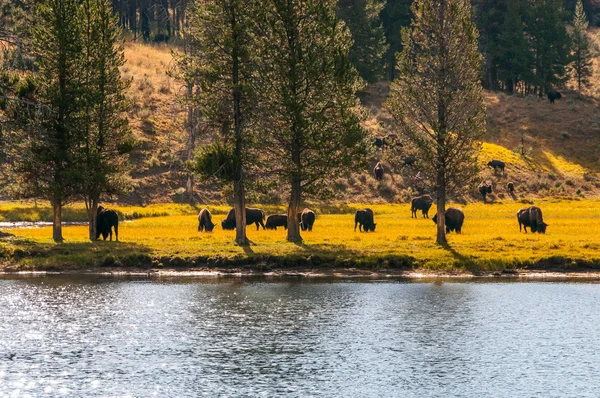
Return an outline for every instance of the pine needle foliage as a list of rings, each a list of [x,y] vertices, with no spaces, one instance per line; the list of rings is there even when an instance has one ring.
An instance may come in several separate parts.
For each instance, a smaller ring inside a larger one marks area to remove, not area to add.
[[[398,76],[391,86],[391,92],[387,104],[399,131],[413,145],[421,170],[421,175],[436,195],[438,214],[444,214],[447,195],[461,190],[470,184],[478,169],[476,161],[480,145],[478,141],[484,135],[486,115],[480,79],[482,57],[477,48],[477,30],[471,19],[471,5],[463,0],[417,0],[412,7],[414,17],[411,26],[402,30],[403,50],[398,56]],[[446,244],[444,217],[438,217],[437,243]]]

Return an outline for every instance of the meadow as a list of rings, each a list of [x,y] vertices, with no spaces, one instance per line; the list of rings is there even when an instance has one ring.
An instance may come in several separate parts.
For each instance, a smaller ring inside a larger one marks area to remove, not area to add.
[[[449,234],[447,248],[435,244],[435,224],[429,219],[411,219],[409,204],[368,205],[374,210],[377,227],[374,233],[354,232],[354,211],[361,205],[311,206],[318,212],[313,232],[303,232],[304,243],[296,244],[286,242],[286,230],[256,230],[254,225],[248,226],[247,235],[254,245],[243,249],[233,243],[234,231],[222,231],[220,223],[228,206],[208,206],[213,212],[213,220],[217,225],[212,233],[197,232],[196,208],[183,205],[153,205],[152,211],[146,209],[148,216],[142,216],[142,208],[116,207],[122,215],[137,212],[138,218],[120,222],[120,242],[88,242],[86,225],[64,226],[65,244],[56,244],[51,241],[51,227],[14,229],[8,231],[18,237],[0,242],[0,261],[4,270],[85,270],[99,267],[126,268],[207,268],[259,270],[300,268],[307,269],[353,268],[377,270],[394,269],[415,269],[424,271],[481,273],[517,269],[541,269],[564,270],[600,269],[600,202],[591,200],[561,200],[549,199],[534,202],[543,210],[545,220],[549,225],[546,235],[519,232],[516,211],[531,204],[520,202],[456,205],[464,210],[466,218],[462,234]],[[14,205],[0,205],[0,218],[7,208]],[[283,208],[269,208],[268,213],[283,212]],[[434,206],[430,211],[431,217],[435,212]]]

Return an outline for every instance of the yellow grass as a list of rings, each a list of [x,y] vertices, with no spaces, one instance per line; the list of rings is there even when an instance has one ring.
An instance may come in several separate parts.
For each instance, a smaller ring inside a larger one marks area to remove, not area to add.
[[[470,204],[463,207],[466,217],[462,235],[449,234],[450,248],[444,248],[434,244],[435,226],[431,220],[410,218],[409,205],[372,205],[377,223],[376,233],[354,232],[353,214],[318,214],[314,231],[303,233],[304,243],[300,245],[285,242],[286,231],[256,231],[254,225],[248,226],[248,237],[256,244],[245,250],[233,244],[234,231],[222,231],[219,222],[224,216],[215,216],[216,227],[213,233],[198,233],[196,215],[178,215],[140,219],[120,224],[120,243],[109,242],[89,243],[86,238],[87,226],[64,227],[64,234],[67,244],[56,245],[50,241],[51,228],[10,230],[16,235],[26,237],[29,242],[51,251],[61,247],[60,256],[52,255],[18,260],[22,267],[31,268],[51,266],[55,268],[91,266],[103,262],[106,256],[114,256],[118,266],[120,256],[133,256],[143,254],[153,259],[155,266],[169,265],[169,259],[181,259],[184,264],[193,265],[194,259],[202,258],[196,265],[207,263],[218,264],[217,259],[235,260],[238,265],[263,259],[267,262],[309,267],[314,264],[311,257],[319,256],[331,263],[383,268],[409,264],[419,268],[435,270],[493,270],[518,267],[533,267],[549,260],[551,265],[569,268],[578,262],[600,263],[600,226],[597,221],[600,217],[600,203],[593,201],[567,201],[545,200],[535,203],[543,209],[545,221],[549,224],[547,235],[520,233],[516,219],[516,210],[529,205],[515,202],[499,204]],[[11,244],[11,251],[23,245],[17,242]]]

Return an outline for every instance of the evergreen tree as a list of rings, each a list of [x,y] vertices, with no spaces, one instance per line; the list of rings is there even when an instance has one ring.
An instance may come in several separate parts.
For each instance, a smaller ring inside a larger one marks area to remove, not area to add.
[[[400,131],[413,146],[421,163],[423,177],[435,189],[437,204],[437,243],[446,244],[445,215],[446,198],[448,194],[468,185],[477,172],[476,158],[478,153],[478,141],[485,132],[486,118],[480,76],[482,58],[477,48],[477,30],[471,19],[471,4],[462,0],[416,0],[412,7],[414,18],[410,28],[402,29],[403,49],[398,58],[399,77],[392,83],[387,105]]]
[[[108,195],[122,193],[126,187],[126,155],[132,148],[132,136],[126,115],[128,104],[125,94],[130,82],[122,79],[119,68],[125,63],[120,29],[117,24],[117,16],[113,14],[110,0],[83,0],[79,15],[82,37],[81,70],[82,78],[82,120],[78,138],[78,166],[80,170],[80,180],[79,193],[83,196],[88,214],[89,228],[89,239],[96,240],[96,214],[101,195]]]
[[[352,35],[354,42],[350,51],[350,59],[362,78],[369,82],[374,82],[382,78],[384,70],[384,55],[389,47],[386,43],[385,34],[381,20],[379,16],[384,6],[382,0],[339,0],[337,6],[338,14],[346,23]]]
[[[365,131],[361,128],[355,95],[360,86],[360,79],[348,56],[352,43],[350,33],[335,15],[336,0],[270,0],[265,8],[264,37],[259,70],[259,84],[261,103],[262,140],[273,170],[290,190],[288,209],[288,241],[301,241],[297,216],[303,196],[310,190],[317,193],[327,180],[349,173],[366,154],[364,149]]]
[[[525,10],[527,31],[530,38],[530,46],[533,50],[535,79],[534,78],[535,91],[541,96],[550,89],[563,83],[568,78],[567,69],[569,64],[570,50],[569,36],[567,33],[562,0],[530,0],[530,6]]]
[[[196,4],[189,11],[189,28],[187,34],[192,36],[191,43],[197,47],[190,54],[193,58],[190,62],[184,61],[179,67],[190,68],[185,73],[194,79],[199,89],[194,99],[213,129],[220,131],[221,140],[214,145],[205,148],[199,159],[200,170],[208,175],[218,175],[225,181],[233,183],[234,206],[236,219],[236,242],[240,245],[250,244],[246,236],[245,193],[245,177],[249,158],[249,144],[253,130],[255,101],[252,94],[253,75],[256,53],[256,41],[253,27],[258,8],[254,0],[207,0]]]
[[[533,75],[531,71],[533,66],[533,61],[527,40],[524,34],[524,29],[520,11],[520,0],[507,0],[507,7],[503,25],[499,34],[497,52],[498,78],[503,81],[505,90],[512,94],[518,82],[524,80],[532,81]]]
[[[34,197],[43,197],[50,200],[53,210],[53,239],[57,242],[62,242],[62,207],[76,192],[77,181],[79,177],[75,165],[77,132],[80,126],[81,96],[81,34],[78,19],[79,0],[48,0],[37,6],[38,24],[33,27],[33,50],[37,60],[37,100],[41,106],[37,121],[31,125],[20,167],[25,193]]]
[[[589,79],[592,75],[593,69],[592,56],[589,38],[587,33],[588,21],[583,8],[583,4],[582,0],[578,0],[576,4],[573,23],[572,47],[573,71],[577,81],[578,97],[581,97],[581,89],[588,87],[590,83]]]
[[[384,56],[387,70],[387,77],[390,81],[395,78],[396,58],[396,54],[402,50],[402,42],[400,33],[401,28],[410,24],[411,16],[411,8],[412,0],[388,0],[385,5],[380,15],[383,25],[386,38],[387,50]]]

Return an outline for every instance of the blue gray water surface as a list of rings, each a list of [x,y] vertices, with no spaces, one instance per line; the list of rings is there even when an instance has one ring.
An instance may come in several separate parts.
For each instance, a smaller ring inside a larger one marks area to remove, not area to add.
[[[0,396],[73,396],[194,397],[198,396],[265,397],[600,397],[600,283],[427,283],[359,281],[251,280],[156,281],[64,276],[0,279]]]

